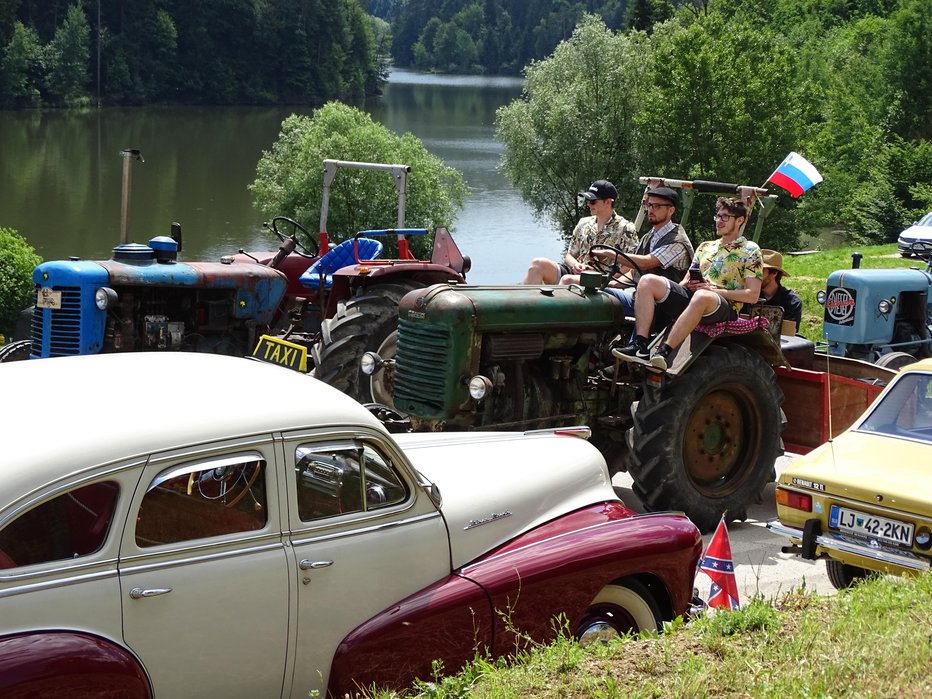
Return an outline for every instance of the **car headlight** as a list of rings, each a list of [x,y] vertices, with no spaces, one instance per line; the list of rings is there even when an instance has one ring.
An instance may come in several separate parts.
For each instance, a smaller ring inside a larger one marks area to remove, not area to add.
[[[384,362],[376,352],[372,352],[370,351],[363,354],[360,360],[360,369],[362,373],[368,376],[372,376],[380,370],[384,364]]]
[[[915,534],[914,539],[916,546],[927,551],[932,545],[932,531],[929,527],[923,526],[918,528]]]
[[[826,293],[823,289],[817,292],[816,297],[818,303],[824,306],[826,299]]]
[[[95,295],[95,304],[98,309],[102,311],[106,311],[110,307],[116,304],[118,300],[117,294],[113,289],[106,287],[101,287],[96,290]]]
[[[881,299],[878,304],[878,311],[883,315],[889,314],[892,309],[892,301],[887,299]]]
[[[468,384],[468,387],[470,395],[473,399],[478,401],[483,399],[491,392],[493,385],[489,379],[480,375],[478,375],[471,378]]]

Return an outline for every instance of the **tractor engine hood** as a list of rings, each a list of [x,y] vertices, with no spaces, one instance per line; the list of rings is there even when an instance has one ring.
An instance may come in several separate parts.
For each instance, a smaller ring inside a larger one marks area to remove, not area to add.
[[[579,437],[545,434],[498,433],[417,433],[394,435],[415,468],[439,488],[442,499],[442,511],[449,531],[453,569],[458,568],[529,530],[563,515],[594,503],[618,500],[611,486],[604,459],[595,447]]]

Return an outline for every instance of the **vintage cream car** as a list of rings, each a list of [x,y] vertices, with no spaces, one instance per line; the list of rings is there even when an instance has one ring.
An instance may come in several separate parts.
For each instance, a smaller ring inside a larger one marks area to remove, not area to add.
[[[572,430],[521,435],[501,433],[390,435],[362,405],[310,377],[249,359],[186,353],[126,353],[0,364],[4,444],[0,481],[0,696],[215,697],[307,697],[311,691],[341,697],[361,686],[402,686],[416,676],[429,677],[436,658],[451,672],[480,652],[499,655],[515,651],[515,629],[541,642],[553,636],[552,618],[563,613],[570,631],[585,639],[632,629],[653,629],[689,609],[701,544],[696,527],[680,513],[635,514],[615,497],[600,453]]]
[[[829,580],[840,590],[872,571],[900,574],[909,571],[928,571],[932,562],[932,489],[928,483],[932,468],[932,358],[905,367],[856,423],[848,431],[792,463],[779,477],[776,493],[778,519],[767,523],[772,531],[790,537],[791,545],[783,549],[809,559],[825,558]]]

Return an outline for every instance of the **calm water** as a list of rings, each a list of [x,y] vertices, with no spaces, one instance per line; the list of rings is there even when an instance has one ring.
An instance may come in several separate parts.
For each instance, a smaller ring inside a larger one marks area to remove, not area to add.
[[[123,161],[121,149],[139,148],[145,161],[132,163],[129,237],[141,243],[154,235],[168,234],[171,221],[181,222],[184,233],[184,260],[209,260],[239,249],[272,248],[278,243],[261,228],[262,216],[253,208],[247,186],[255,177],[255,168],[262,151],[270,148],[278,134],[281,121],[291,113],[310,113],[309,109],[236,107],[232,108],[108,108],[98,111],[0,112],[0,226],[18,229],[45,259],[67,258],[106,259],[119,240]],[[412,132],[433,153],[463,173],[472,192],[454,225],[456,242],[473,260],[472,283],[511,283],[521,278],[529,258],[535,255],[559,256],[563,242],[549,222],[539,220],[497,169],[502,147],[494,138],[494,110],[521,94],[517,79],[431,76],[395,71],[380,101],[367,106],[373,117],[397,133]],[[387,212],[386,225],[394,224],[394,212]]]

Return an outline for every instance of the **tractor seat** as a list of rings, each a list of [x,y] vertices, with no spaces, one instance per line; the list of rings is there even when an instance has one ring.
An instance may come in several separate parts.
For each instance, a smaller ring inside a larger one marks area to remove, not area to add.
[[[337,270],[356,263],[353,246],[354,239],[348,239],[335,246],[310,266],[299,278],[301,284],[312,289],[319,289],[323,279],[323,289],[330,289],[332,285],[332,275]],[[358,244],[358,260],[369,260],[377,258],[382,253],[383,245],[380,241],[368,238],[358,238],[354,240]]]

